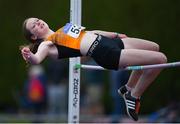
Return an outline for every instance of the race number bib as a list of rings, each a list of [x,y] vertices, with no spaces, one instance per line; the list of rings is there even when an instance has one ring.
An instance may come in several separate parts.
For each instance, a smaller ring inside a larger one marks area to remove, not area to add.
[[[71,23],[67,23],[64,27],[63,32],[68,35],[74,38],[78,38],[81,32],[81,30],[85,29],[85,27],[78,26]]]

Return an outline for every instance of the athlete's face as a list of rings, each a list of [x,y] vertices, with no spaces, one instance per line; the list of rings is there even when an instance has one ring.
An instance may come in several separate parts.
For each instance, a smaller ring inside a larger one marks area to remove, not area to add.
[[[26,26],[27,30],[28,30],[33,34],[32,38],[33,40],[45,38],[45,37],[49,30],[49,27],[45,21],[44,23],[44,21],[37,18],[29,18],[26,24]]]

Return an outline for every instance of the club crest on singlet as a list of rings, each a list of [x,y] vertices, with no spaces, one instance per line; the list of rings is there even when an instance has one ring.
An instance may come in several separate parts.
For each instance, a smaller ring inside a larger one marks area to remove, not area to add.
[[[71,23],[67,23],[64,27],[63,32],[68,35],[74,38],[78,38],[81,32],[81,31],[85,29],[85,27],[79,26],[76,25]]]

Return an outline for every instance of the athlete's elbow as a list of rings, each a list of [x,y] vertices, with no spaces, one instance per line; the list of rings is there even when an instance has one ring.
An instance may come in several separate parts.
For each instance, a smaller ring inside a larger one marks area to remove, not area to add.
[[[28,62],[32,65],[37,65],[41,63],[38,61],[36,61],[32,60],[34,61],[30,61]]]
[[[33,65],[37,65],[41,63],[42,62],[36,61],[32,61],[31,64]]]
[[[29,61],[29,63],[33,65],[37,65],[41,63],[41,60],[37,58],[30,58]]]

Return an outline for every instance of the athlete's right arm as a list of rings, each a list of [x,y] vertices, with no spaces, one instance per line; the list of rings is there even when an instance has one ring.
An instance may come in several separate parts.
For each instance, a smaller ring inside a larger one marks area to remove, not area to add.
[[[88,31],[90,32],[103,35],[104,36],[111,38],[120,38],[122,39],[125,38],[129,37],[124,34],[122,34],[115,32],[111,32],[99,30],[94,30],[92,31]]]
[[[48,56],[49,52],[49,48],[52,43],[51,41],[46,41],[48,42],[42,42],[39,46],[37,52],[34,54],[32,53],[28,47],[26,47],[22,48],[21,52],[23,57],[25,61],[29,62],[31,64],[38,64],[40,63]]]

